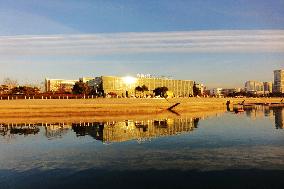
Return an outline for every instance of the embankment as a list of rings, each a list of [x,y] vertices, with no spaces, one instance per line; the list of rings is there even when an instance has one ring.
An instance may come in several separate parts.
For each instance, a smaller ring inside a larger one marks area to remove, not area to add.
[[[181,103],[172,110],[176,111],[179,114],[199,112],[220,110],[221,111],[226,111],[226,103],[229,99],[231,102],[231,106],[234,104],[239,103],[245,100],[246,103],[273,103],[280,102],[282,98],[239,98],[241,99],[233,98],[188,98],[160,99],[143,99],[107,98],[100,98],[96,99],[41,99],[19,100],[0,100],[0,118],[39,117],[49,117],[47,116],[56,117],[79,116],[94,116],[101,117],[121,116],[125,115],[129,116],[161,114],[167,112],[167,108],[177,103]]]

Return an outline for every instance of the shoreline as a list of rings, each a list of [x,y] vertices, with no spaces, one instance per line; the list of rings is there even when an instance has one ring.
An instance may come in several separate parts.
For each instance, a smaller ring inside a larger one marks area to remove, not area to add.
[[[275,103],[279,103],[283,98],[197,98],[194,97],[190,98],[157,99],[135,99],[129,98],[121,99],[112,98],[84,99],[39,99],[17,100],[0,100],[0,119],[27,118],[31,118],[36,117],[40,118],[51,117],[98,117],[96,118],[105,117],[117,117],[121,116],[126,117],[144,116],[164,114],[175,115],[173,116],[203,112],[226,111],[226,102],[230,100],[230,108],[233,108],[233,105],[244,101],[249,104],[254,103],[261,103],[266,104]],[[168,108],[177,103],[181,103],[173,109],[174,112],[167,111]]]

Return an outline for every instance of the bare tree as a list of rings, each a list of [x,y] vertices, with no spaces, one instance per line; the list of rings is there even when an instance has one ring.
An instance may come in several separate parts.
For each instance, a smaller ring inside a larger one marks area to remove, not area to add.
[[[6,77],[8,78],[4,78],[3,83],[5,85],[9,88],[7,89],[11,89],[18,86],[18,81],[17,80],[13,80],[13,79]]]

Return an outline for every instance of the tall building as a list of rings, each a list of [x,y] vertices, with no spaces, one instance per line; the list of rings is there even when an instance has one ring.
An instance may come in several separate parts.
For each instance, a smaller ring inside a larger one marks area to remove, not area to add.
[[[264,88],[264,93],[267,94],[272,93],[273,89],[273,85],[272,82],[263,82]]]
[[[245,84],[245,88],[246,92],[252,93],[255,94],[263,94],[264,92],[264,84],[263,82],[255,81],[247,81]]]
[[[275,70],[274,73],[274,86],[273,90],[274,88],[273,92],[280,93],[284,93],[284,70]]]
[[[114,93],[122,97],[134,96],[135,94],[135,89],[137,86],[141,86],[145,85],[148,89],[149,93],[153,93],[153,89],[154,90],[158,87],[167,87],[169,91],[173,92],[174,96],[187,97],[193,95],[193,84],[194,82],[190,80],[177,80],[165,78],[142,77],[124,77],[106,76],[96,77],[95,79],[88,82],[89,86],[93,87],[95,89],[102,90],[105,95],[112,93]]]

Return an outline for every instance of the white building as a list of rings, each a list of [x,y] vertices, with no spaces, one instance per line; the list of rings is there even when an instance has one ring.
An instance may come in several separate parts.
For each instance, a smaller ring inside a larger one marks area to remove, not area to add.
[[[210,94],[213,96],[218,96],[218,97],[222,96],[222,88],[214,88],[210,90]]]
[[[245,88],[246,92],[252,93],[255,94],[264,94],[264,84],[263,82],[255,81],[247,81],[245,84]]]

